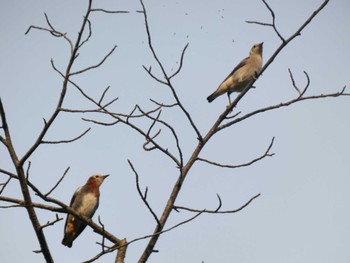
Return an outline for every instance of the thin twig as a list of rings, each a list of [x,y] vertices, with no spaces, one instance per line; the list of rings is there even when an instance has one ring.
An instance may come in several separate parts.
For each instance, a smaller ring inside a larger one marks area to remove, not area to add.
[[[252,21],[246,21],[247,23],[256,24],[264,26],[268,26],[272,27],[277,35],[281,40],[283,43],[287,41],[283,38],[283,37],[279,32],[277,29],[275,21],[275,16],[274,12],[270,6],[269,6],[265,0],[262,0],[262,1],[269,11],[272,17],[272,23],[267,23]]]
[[[111,50],[111,51],[107,53],[103,59],[98,63],[97,64],[86,68],[75,72],[70,73],[69,75],[71,76],[84,73],[85,72],[89,70],[90,70],[100,67],[106,60],[114,51],[116,49],[117,45],[115,45]]]
[[[64,219],[63,218],[59,218],[58,214],[56,214],[56,218],[55,220],[50,222],[49,220],[45,225],[41,225],[40,228],[42,229],[46,227],[51,226],[60,221]]]
[[[71,167],[67,167],[67,168],[60,179],[59,180],[53,187],[50,191],[49,189],[49,192],[45,194],[45,196],[49,196],[58,186],[62,181],[68,172],[70,168]]]
[[[312,100],[317,99],[335,97],[346,96],[350,96],[350,93],[345,93],[346,86],[344,86],[344,87],[341,91],[334,93],[323,94],[311,96],[303,97],[298,96],[297,98],[286,102],[281,103],[276,105],[270,106],[256,110],[245,115],[230,122],[224,124],[217,128],[217,131],[227,128],[231,126],[236,123],[240,122],[250,117],[261,113],[288,106],[296,103],[308,100]],[[302,94],[307,90],[305,88]]]
[[[70,143],[78,140],[88,133],[91,129],[92,128],[88,128],[88,129],[83,132],[83,133],[76,137],[72,139],[67,140],[53,141],[44,141],[44,140],[40,143],[45,144],[53,144]]]
[[[29,160],[28,165],[26,172],[26,180],[29,180],[29,177],[30,173],[29,172],[31,167],[31,163]]]
[[[84,40],[80,43],[79,48],[80,48],[87,42],[88,42],[92,35],[92,29],[90,20],[87,18],[88,29],[89,31],[88,35],[85,40]],[[76,58],[78,55],[77,53],[77,55]]]
[[[110,14],[123,13],[131,13],[128,11],[117,11],[107,10],[100,8],[95,8],[90,10],[93,12],[102,12]]]
[[[164,85],[168,85],[168,84],[167,82],[160,79],[154,75],[151,71],[151,67],[147,68],[147,67],[143,65],[144,70],[155,80],[160,83]]]
[[[0,184],[2,186],[0,190],[0,196],[4,190],[9,183],[11,181],[12,177],[8,177],[8,178],[5,182]]]
[[[205,159],[198,157],[197,160],[202,161],[208,163],[212,165],[218,166],[224,168],[240,168],[252,165],[254,163],[267,157],[271,157],[275,154],[274,153],[270,153],[270,148],[271,150],[274,141],[274,137],[273,137],[266,151],[260,156],[256,158],[249,162],[243,164],[235,165],[230,165],[222,164]]]
[[[155,99],[151,99],[149,100],[158,106],[161,107],[166,107],[170,108],[178,105],[177,103],[169,104],[160,103],[154,100]]]
[[[142,0],[140,0],[141,5],[143,10],[145,26],[146,31],[148,40],[148,45],[150,50],[160,69],[162,73],[164,78],[167,81],[163,81],[156,77],[151,74],[151,69],[147,70],[144,66],[145,69],[151,76],[153,78],[159,82],[168,86],[172,92],[173,96],[177,103],[180,108],[185,115],[197,135],[197,139],[202,142],[202,136],[199,130],[193,120],[191,116],[184,106],[182,104],[173,85],[172,85],[170,77],[168,76],[162,63],[158,57],[153,46],[152,41],[151,35],[149,27],[147,14],[145,6]]]
[[[67,37],[67,33],[63,33],[58,31],[54,28],[49,20],[49,19],[46,13],[44,13],[45,17],[47,23],[50,28],[50,29],[45,28],[31,25],[27,30],[25,33],[26,36],[30,31],[32,29],[42,30],[45,31],[49,32],[52,36],[57,37],[63,37],[68,43],[69,44],[71,53],[73,52],[73,44],[71,40]]]
[[[98,104],[99,106],[101,104],[106,94],[110,87],[109,85],[103,92],[99,101]]]
[[[293,86],[299,94],[300,96],[301,94],[301,92],[297,86],[294,79],[292,72],[291,71],[289,67],[288,69],[289,73],[292,83]]]
[[[96,124],[106,126],[112,126],[120,122],[119,120],[114,121],[109,123],[97,121],[95,120],[84,118],[82,118],[82,120]]]
[[[161,128],[154,136],[150,137],[148,133],[146,136],[146,141],[143,145],[143,149],[146,151],[152,151],[158,148],[155,144],[153,147],[148,148],[147,145],[154,142],[154,140],[161,132]]]
[[[156,118],[153,117],[148,113],[144,111],[138,106],[137,107],[142,114],[147,117],[156,122],[160,123],[166,127],[170,130],[175,140],[180,160],[180,164],[179,168],[182,168],[183,164],[183,155],[178,136],[175,130],[171,125],[164,121],[159,119],[161,110],[160,109],[159,113]]]
[[[242,210],[250,204],[254,199],[258,198],[261,194],[259,193],[248,200],[245,204],[238,208],[233,210],[229,210],[219,211],[219,209],[212,210],[204,209],[195,209],[182,206],[174,206],[174,209],[179,210],[183,210],[196,213],[201,212],[201,213],[218,214],[229,214],[236,213]],[[221,204],[220,202],[220,206],[221,208]]]
[[[180,63],[178,69],[168,78],[170,79],[176,76],[181,70],[183,65],[184,55],[187,48],[189,44],[188,42],[183,49],[181,54]]]
[[[140,197],[157,223],[159,226],[160,222],[157,216],[151,207],[146,198],[146,193],[145,196],[143,195],[141,190],[140,187],[139,182],[139,178],[138,174],[130,160],[128,160],[128,162],[131,168],[135,175],[136,181],[136,187]]]
[[[102,238],[102,242],[101,244],[103,253],[105,250],[105,237],[103,233]],[[100,218],[100,214],[98,217],[98,221],[100,224],[104,233],[105,230],[104,225],[101,220]]]
[[[300,97],[302,97],[306,92],[309,87],[310,83],[310,79],[309,76],[306,71],[303,71],[306,76],[307,80],[307,82],[303,91],[301,92]]]

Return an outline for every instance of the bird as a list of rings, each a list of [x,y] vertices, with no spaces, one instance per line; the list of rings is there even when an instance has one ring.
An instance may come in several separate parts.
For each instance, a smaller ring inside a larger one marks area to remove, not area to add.
[[[70,207],[79,213],[89,218],[92,218],[99,205],[99,199],[100,193],[99,188],[103,182],[109,175],[96,174],[91,176],[90,176],[85,185],[78,188],[75,192],[72,198],[70,203]],[[78,218],[71,214],[67,214],[64,230],[64,237],[62,241],[62,244],[68,247],[72,247],[73,242],[81,233],[85,228],[86,224]]]
[[[207,97],[208,102],[210,103],[219,96],[225,93],[227,93],[229,99],[229,103],[231,104],[230,95],[233,92],[242,92],[246,87],[251,80],[257,77],[261,70],[262,66],[262,62],[263,42],[262,43],[254,45],[251,49],[248,57],[242,60],[233,70],[220,85],[214,93]]]

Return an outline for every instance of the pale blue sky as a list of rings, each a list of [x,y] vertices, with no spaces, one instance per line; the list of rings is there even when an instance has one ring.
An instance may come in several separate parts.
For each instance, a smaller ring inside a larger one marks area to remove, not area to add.
[[[162,236],[156,247],[159,252],[151,256],[149,262],[162,263],[188,262],[223,263],[237,262],[254,263],[334,262],[341,263],[350,262],[349,238],[350,168],[350,123],[349,119],[350,97],[305,102],[256,116],[228,129],[217,135],[207,144],[201,156],[218,162],[233,164],[250,161],[263,153],[275,135],[275,142],[272,150],[276,155],[246,168],[233,170],[221,169],[202,163],[196,164],[188,176],[176,204],[196,208],[214,209],[217,204],[216,192],[221,195],[224,209],[236,209],[257,193],[262,195],[240,213],[229,215],[202,215],[196,220]],[[81,121],[81,115],[62,113],[46,136],[46,140],[70,139],[91,126],[93,130],[80,141],[67,145],[42,145],[31,157],[31,179],[44,193],[52,187],[67,167],[71,167],[67,177],[51,196],[68,203],[74,191],[93,173],[108,173],[112,175],[102,184],[100,206],[93,219],[100,215],[107,229],[118,237],[130,240],[152,233],[155,222],[137,195],[134,176],[126,161],[130,159],[139,173],[141,186],[149,188],[148,199],[157,214],[161,213],[177,175],[174,164],[156,152],[147,153],[142,150],[143,138],[126,126],[100,127]],[[182,48],[189,42],[182,71],[174,80],[174,85],[181,99],[204,135],[228,103],[225,95],[209,104],[206,99],[240,60],[248,55],[252,44],[264,42],[264,62],[268,59],[279,45],[279,40],[270,28],[245,23],[246,19],[271,22],[270,14],[260,0],[235,1],[219,1],[146,1],[146,5],[154,45],[167,71],[172,72],[177,68]],[[52,114],[59,96],[62,80],[50,67],[50,58],[63,71],[69,57],[68,45],[61,39],[56,39],[46,32],[33,30],[29,35],[23,35],[30,25],[45,26],[45,11],[55,27],[74,40],[86,9],[86,1],[16,1],[0,1],[0,73],[0,96],[5,107],[16,150],[21,157],[35,140],[43,125],[43,120]],[[94,6],[115,10],[129,10],[130,14],[113,15],[96,13],[91,16],[93,34],[91,40],[81,51],[74,69],[78,70],[96,63],[116,44],[117,49],[101,68],[74,78],[88,94],[97,98],[107,85],[111,87],[107,98],[120,97],[113,109],[119,112],[130,112],[136,103],[149,110],[152,106],[149,97],[165,103],[174,103],[169,90],[153,80],[142,70],[142,65],[150,66],[158,73],[156,65],[148,49],[142,14],[135,12],[141,9],[139,1],[95,1]],[[306,95],[337,92],[350,83],[350,32],[350,1],[340,0],[331,2],[314,20],[276,59],[256,83],[256,89],[250,91],[239,104],[238,111],[246,112],[292,99],[297,95],[290,82],[288,68],[292,70],[298,84],[302,87],[306,82],[303,70],[307,71],[311,79],[311,85]],[[18,208],[0,210],[0,251],[3,262],[44,262],[43,257],[33,253],[39,246],[25,210]],[[69,249],[61,245],[64,221],[44,230],[55,262],[81,262],[95,256],[101,249],[94,243],[101,239],[88,227]],[[268,0],[269,5],[275,10],[277,27],[286,38],[297,29],[322,1],[286,1]],[[161,115],[177,129],[186,161],[198,141],[179,110],[165,110]],[[92,107],[71,87],[63,106],[74,109]],[[128,247],[127,262],[136,262],[147,243],[143,240]],[[0,167],[14,172],[5,149],[0,146]],[[4,192],[5,196],[21,198],[18,182],[13,181]],[[192,214],[183,212],[172,214],[167,227],[189,218]],[[55,214],[37,210],[41,224],[55,218]],[[159,139],[170,149],[174,149],[173,140],[165,135]],[[114,254],[102,257],[98,262],[113,262]],[[1,183],[7,178],[0,174]]]

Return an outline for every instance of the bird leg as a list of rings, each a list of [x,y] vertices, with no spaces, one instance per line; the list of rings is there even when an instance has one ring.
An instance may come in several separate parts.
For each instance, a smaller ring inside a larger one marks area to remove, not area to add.
[[[228,97],[229,101],[229,106],[231,104],[230,93],[231,92],[227,92]]]

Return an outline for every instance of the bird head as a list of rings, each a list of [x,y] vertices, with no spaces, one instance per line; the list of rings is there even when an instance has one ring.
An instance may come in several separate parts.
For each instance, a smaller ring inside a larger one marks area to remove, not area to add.
[[[88,180],[87,184],[91,184],[95,185],[100,186],[103,182],[109,175],[110,174],[105,175],[97,174],[93,175],[88,179]]]
[[[250,51],[250,55],[258,55],[262,56],[263,48],[263,42],[259,44],[256,44],[252,47]]]

